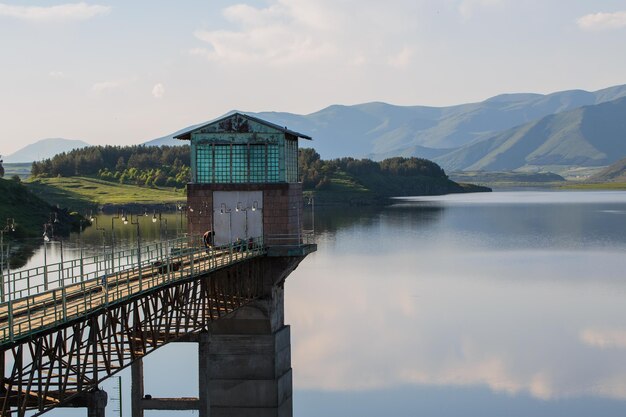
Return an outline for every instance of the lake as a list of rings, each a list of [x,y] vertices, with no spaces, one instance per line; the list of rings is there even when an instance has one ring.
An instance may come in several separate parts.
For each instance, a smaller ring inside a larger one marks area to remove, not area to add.
[[[291,325],[295,416],[553,416],[624,416],[626,404],[626,192],[538,192],[526,191],[398,199],[389,207],[316,208],[315,223],[319,251],[309,256],[286,281],[286,322]],[[146,392],[156,396],[190,396],[198,394],[195,379],[195,346],[178,344],[164,347],[145,359]],[[84,415],[85,410],[58,410],[49,415]],[[87,233],[96,248],[102,237],[92,229]],[[122,372],[124,391],[130,392],[129,370]],[[130,395],[124,397],[125,415],[130,415]],[[172,214],[170,225],[173,235],[179,218]],[[146,412],[146,416],[166,416],[169,412]]]
[[[488,194],[409,198],[381,210],[359,209],[318,211],[316,221],[319,249],[287,280],[287,320],[292,324],[294,381],[294,408],[296,416],[592,416],[624,416],[626,405],[626,192],[496,192]]]

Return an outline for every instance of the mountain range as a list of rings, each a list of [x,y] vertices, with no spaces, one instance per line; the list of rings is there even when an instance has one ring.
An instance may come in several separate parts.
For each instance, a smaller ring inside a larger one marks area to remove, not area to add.
[[[576,89],[544,95],[521,93],[499,95],[480,102],[444,107],[412,106],[399,106],[378,102],[367,103],[348,106],[333,105],[311,114],[303,115],[281,112],[258,112],[249,114],[312,136],[315,141],[305,144],[315,148],[324,159],[348,156],[378,160],[395,156],[415,156],[434,160],[447,170],[505,170],[528,169],[539,170],[547,166],[579,166],[588,167],[608,165],[626,156],[626,84],[591,92]],[[172,138],[179,133],[210,122],[208,120],[144,143],[149,146],[164,145],[181,145],[186,143]],[[19,162],[14,156],[22,151],[6,157],[6,162]],[[58,149],[54,154],[68,149]],[[45,153],[39,148],[39,155]]]
[[[608,165],[626,156],[626,97],[595,105],[582,107],[548,116],[496,134],[478,142],[467,145],[433,160],[450,170],[484,170],[488,171],[511,170],[531,166],[537,167],[558,165],[565,166],[582,166],[587,167]]]
[[[81,140],[72,140],[60,138],[50,138],[40,140],[32,144],[25,146],[14,153],[6,156],[3,158],[5,163],[27,163],[40,160],[51,157],[59,153],[66,152],[76,149],[86,147],[91,145]]]
[[[484,169],[489,170],[512,170],[527,166],[564,165],[596,166],[607,165],[626,155],[626,144],[619,140],[624,113],[621,98],[626,97],[626,84],[592,92],[572,90],[543,95],[522,93],[498,95],[482,102],[445,107],[398,106],[377,102],[350,106],[334,105],[308,115],[279,112],[258,112],[249,114],[312,136],[315,140],[310,144],[326,159],[347,156],[372,158],[378,160],[394,156],[415,156],[434,160],[448,170]],[[172,136],[210,121],[206,121],[145,143],[149,145],[181,144]]]

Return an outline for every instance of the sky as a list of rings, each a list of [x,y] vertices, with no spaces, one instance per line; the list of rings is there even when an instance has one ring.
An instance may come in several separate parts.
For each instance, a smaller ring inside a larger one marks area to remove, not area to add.
[[[307,115],[333,104],[348,105],[376,101],[400,105],[441,106],[480,101],[501,93],[523,92],[546,93],[571,89],[595,90],[626,83],[626,1],[608,0],[349,0],[280,0],[230,1],[223,0],[147,1],[98,0],[79,2],[64,0],[0,0],[0,155],[8,155],[26,145],[44,138],[58,137],[83,140],[92,144],[131,145],[160,137],[193,124],[211,120],[231,110],[250,111],[283,111]]]

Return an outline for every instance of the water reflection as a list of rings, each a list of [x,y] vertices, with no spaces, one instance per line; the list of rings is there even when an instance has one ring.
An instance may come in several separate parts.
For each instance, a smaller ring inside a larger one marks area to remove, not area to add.
[[[91,256],[105,252],[110,253],[112,244],[115,250],[133,247],[137,244],[137,227],[129,222],[125,225],[120,216],[99,214],[94,221],[92,226],[84,228],[81,233],[73,233],[67,238],[58,237],[46,243],[43,238],[23,267],[11,270],[14,272],[43,265],[44,262],[51,263],[60,262],[62,255],[64,260],[80,258],[81,253],[85,256]],[[166,213],[156,217],[157,221],[153,221],[153,212],[134,218],[139,221],[142,245],[156,242],[162,239],[174,238],[182,233],[186,232],[186,219],[175,213]]]
[[[286,322],[291,324],[294,377],[294,416],[359,416],[621,416],[626,406],[626,256],[626,221],[626,193],[533,193],[519,192],[409,199],[385,208],[315,208],[319,251],[310,255],[286,281]],[[168,345],[146,358],[146,391],[157,396],[196,395],[195,349],[183,345]],[[81,238],[93,250],[109,245],[110,231],[103,235],[92,227]],[[116,225],[116,236],[130,246],[135,241],[135,227]],[[147,240],[160,238],[148,215],[141,225]],[[168,233],[172,235],[181,230],[176,213],[168,217]],[[50,415],[84,415],[84,410],[58,410]],[[76,247],[78,236],[73,235],[63,248]],[[125,388],[130,386],[129,370],[122,371]],[[125,414],[129,414],[129,397],[124,398]],[[313,224],[308,216],[304,225]]]
[[[625,275],[626,224],[614,213],[626,211],[626,193],[494,193],[490,195],[416,199],[402,202],[378,212],[366,212],[363,220],[346,221],[320,238],[319,249],[287,280],[287,320],[292,324],[294,377],[296,415],[343,415],[363,412],[367,415],[580,415],[581,410],[604,409],[603,415],[621,415],[626,404],[626,287]],[[436,391],[440,406],[422,409],[419,404],[432,404],[432,391]],[[369,411],[355,407],[354,398],[367,399]],[[388,413],[389,398],[396,398],[395,413]],[[464,408],[445,406],[461,397]],[[307,398],[334,406],[316,408]]]

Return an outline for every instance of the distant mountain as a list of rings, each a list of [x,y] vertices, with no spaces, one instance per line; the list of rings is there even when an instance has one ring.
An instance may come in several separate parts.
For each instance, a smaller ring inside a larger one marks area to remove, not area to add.
[[[626,157],[612,164],[596,174],[589,178],[589,182],[626,182]]]
[[[574,90],[545,95],[539,94],[507,94],[496,96],[482,102],[446,107],[398,106],[377,102],[348,106],[334,105],[308,115],[276,112],[262,112],[249,114],[312,136],[314,141],[310,144],[326,159],[344,156],[367,157],[379,160],[391,156],[415,156],[429,158],[436,158],[457,148],[489,138],[505,130],[554,114],[590,105],[597,104],[626,96],[626,84],[593,92]],[[171,139],[173,135],[199,125],[194,125],[172,134],[147,142],[148,145],[168,144],[173,146],[182,142]]]
[[[181,129],[168,135],[142,143],[147,146],[178,146],[186,144],[186,142],[181,140],[175,139],[173,137],[188,130],[193,129],[209,122],[201,123],[202,124],[193,125],[183,129]]]
[[[539,120],[510,129],[476,143],[471,144],[434,159],[439,164],[449,170],[485,170],[489,171],[512,170],[527,166],[572,165],[579,166],[601,166],[610,164],[626,155],[626,97],[615,100],[547,116]]]
[[[72,140],[60,138],[50,138],[48,139],[43,139],[24,147],[12,154],[5,157],[4,160],[7,163],[21,163],[37,161],[44,159],[50,158],[58,153],[67,152],[73,149],[86,147],[92,145],[80,140]]]

